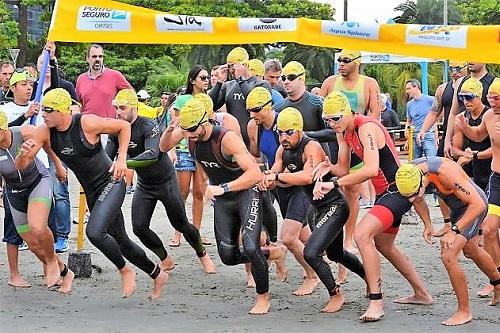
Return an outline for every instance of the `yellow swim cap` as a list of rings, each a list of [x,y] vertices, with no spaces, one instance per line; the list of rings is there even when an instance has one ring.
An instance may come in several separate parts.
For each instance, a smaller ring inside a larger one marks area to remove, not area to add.
[[[251,90],[246,99],[246,109],[251,111],[253,109],[258,108],[264,106],[263,109],[271,109],[272,105],[270,101],[272,102],[272,98],[271,94],[269,90],[263,87],[256,87]]]
[[[199,93],[194,96],[194,98],[199,100],[204,104],[208,117],[211,117],[214,113],[214,109],[213,111],[214,106],[213,102],[210,96],[204,93]]]
[[[287,107],[279,113],[277,121],[277,129],[283,131],[291,129],[302,131],[303,129],[303,118],[300,112],[296,109],[292,107]]]
[[[491,84],[488,90],[488,94],[495,94],[500,95],[500,78],[495,78],[493,82]]]
[[[137,107],[138,105],[138,98],[136,93],[131,89],[121,89],[117,94],[111,103],[115,106],[119,106],[117,107],[128,105],[133,107]]]
[[[4,106],[0,106],[0,130],[7,130],[8,128],[8,118],[6,113],[3,107]]]
[[[409,163],[410,164],[405,164],[399,167],[395,177],[398,190],[402,196],[409,197],[415,194],[419,191],[421,185],[422,179],[422,173],[420,169],[416,165]]]
[[[480,81],[475,78],[470,77],[463,82],[460,92],[468,92],[473,93],[480,98],[481,98],[483,89],[483,87]]]
[[[180,110],[179,119],[179,124],[182,129],[188,129],[201,124],[208,121],[208,115],[204,103],[200,99],[192,98],[185,103]]]
[[[463,67],[467,66],[467,62],[453,61],[449,61],[449,67]]]
[[[305,81],[306,77],[305,69],[303,65],[299,62],[295,61],[291,61],[284,66],[282,71],[283,75],[287,76],[291,74],[297,75],[301,75],[298,78],[304,81]]]
[[[229,52],[227,56],[227,63],[239,63],[244,64],[248,63],[249,59],[249,57],[248,53],[244,48],[240,47],[236,47]]]
[[[323,104],[323,115],[329,116],[342,115],[348,115],[352,113],[350,104],[346,96],[342,93],[338,91],[333,91],[325,97]]]
[[[41,101],[42,106],[45,107],[51,108],[57,111],[65,113],[71,113],[70,108],[72,101],[70,94],[66,90],[62,88],[57,88],[47,92],[43,97]]]
[[[340,58],[348,58],[352,60],[356,63],[361,63],[361,55],[360,51],[346,49],[342,49],[342,50],[339,55]]]
[[[264,64],[261,60],[257,59],[250,59],[248,63],[248,67],[252,75],[259,76],[263,77],[265,70]]]

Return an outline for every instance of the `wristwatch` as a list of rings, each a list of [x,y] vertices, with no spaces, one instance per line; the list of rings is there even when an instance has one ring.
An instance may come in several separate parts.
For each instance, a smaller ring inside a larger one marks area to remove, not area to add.
[[[339,187],[338,182],[338,177],[333,177],[331,178],[330,179],[330,180],[333,184],[335,188],[338,188]]]
[[[279,172],[275,172],[275,181],[279,181],[279,175],[280,173]]]
[[[461,233],[457,225],[456,224],[452,224],[451,229],[454,232],[459,235],[461,234]]]
[[[478,151],[474,151],[473,154],[473,160],[477,160],[478,158],[478,154],[479,152]]]
[[[222,187],[224,191],[224,194],[230,192],[230,190],[228,184],[229,183],[224,183],[219,186]]]

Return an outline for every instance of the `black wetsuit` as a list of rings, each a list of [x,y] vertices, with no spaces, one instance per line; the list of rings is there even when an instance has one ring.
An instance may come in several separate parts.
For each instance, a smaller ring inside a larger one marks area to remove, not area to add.
[[[50,138],[52,149],[65,165],[73,171],[83,188],[87,199],[90,215],[86,230],[87,237],[118,269],[122,269],[126,264],[123,256],[154,279],[160,271],[140,247],[129,239],[125,229],[123,215],[121,209],[125,194],[125,184],[123,180],[115,181],[109,171],[112,163],[99,142],[93,145],[89,143],[85,137],[81,124],[81,113],[73,116],[71,126],[66,131],[59,131],[54,128],[50,128]]]
[[[139,116],[131,125],[131,136],[128,151],[127,165],[137,171],[137,185],[132,202],[132,224],[134,233],[144,245],[158,256],[162,260],[167,259],[167,251],[162,242],[155,232],[150,229],[150,224],[157,202],[161,201],[165,208],[170,222],[175,229],[183,234],[186,240],[195,250],[198,256],[202,257],[205,253],[198,230],[187,220],[184,203],[182,199],[174,168],[168,155],[159,151],[160,130],[156,122],[147,118]],[[117,136],[109,136],[105,150],[110,158],[114,159],[118,152],[119,145]]]
[[[298,187],[304,194],[312,206],[312,212],[308,214],[309,223],[312,233],[304,249],[304,258],[308,264],[312,267],[328,291],[330,296],[337,294],[337,285],[330,268],[323,258],[324,251],[330,260],[340,263],[364,279],[365,275],[363,266],[357,257],[344,249],[343,244],[343,228],[349,216],[349,208],[346,200],[340,190],[336,188],[326,194],[324,198],[320,200],[313,200],[313,191],[315,184],[311,184]],[[289,169],[292,173],[302,171],[304,166],[303,157],[305,146],[312,140],[305,135],[294,150],[286,149],[283,153],[283,165]]]
[[[267,259],[260,248],[261,218],[261,192],[255,187],[251,189],[234,192],[229,192],[216,197],[214,205],[214,225],[216,241],[220,258],[225,265],[234,265],[250,262],[253,276],[256,283],[256,290],[258,294],[267,293],[269,288]],[[230,182],[240,177],[244,173],[236,163],[231,161],[229,157],[223,156],[221,144],[223,137],[228,131],[218,126],[214,126],[208,141],[189,142],[190,153],[201,164],[207,175],[211,184],[216,185]],[[240,249],[239,243],[240,231],[242,235],[243,249]]]
[[[236,117],[239,123],[241,132],[245,144],[248,148],[249,140],[247,130],[247,125],[250,119],[250,115],[246,108],[246,98],[252,89],[259,86],[266,88],[270,90],[271,88],[268,82],[260,79],[254,76],[253,76],[246,80],[240,80],[242,79],[228,81],[222,84],[219,82],[212,88],[209,94],[213,101],[214,105],[214,110],[219,110],[225,103],[227,112]]]
[[[453,81],[449,81],[446,85],[442,93],[441,100],[442,106],[444,110],[443,121],[443,136],[446,135],[448,123],[448,119],[449,117],[453,99],[454,91],[453,85]],[[437,152],[437,156],[444,157],[444,137],[443,138],[439,144]],[[460,111],[461,113],[465,109],[462,103],[460,106],[461,107]]]

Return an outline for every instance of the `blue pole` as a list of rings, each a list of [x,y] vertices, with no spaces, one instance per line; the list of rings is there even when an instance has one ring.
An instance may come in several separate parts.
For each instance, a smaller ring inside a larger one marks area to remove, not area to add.
[[[424,94],[428,94],[428,63],[426,62],[419,62],[419,64],[421,68],[421,77],[422,93]]]
[[[35,95],[34,102],[40,103],[42,95],[42,93],[45,77],[49,62],[50,54],[49,50],[44,50],[43,53],[43,61],[37,85],[37,89]],[[30,124],[35,126],[36,122],[36,114],[34,114],[30,120]]]

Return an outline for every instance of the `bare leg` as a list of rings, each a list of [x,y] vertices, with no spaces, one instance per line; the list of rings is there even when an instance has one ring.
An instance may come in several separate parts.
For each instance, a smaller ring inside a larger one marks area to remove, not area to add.
[[[299,235],[301,231],[302,227],[301,223],[293,220],[285,219],[282,226],[281,233],[281,238],[283,243],[292,253],[296,259],[303,268],[306,273],[306,278],[301,286],[293,292],[294,295],[301,296],[311,294],[319,283],[319,280],[314,271],[306,262],[303,256],[304,244],[299,239]]]
[[[192,175],[193,175],[193,172],[187,171],[177,171],[176,174],[182,198],[184,202],[185,203],[189,194],[190,187]],[[174,247],[178,247],[180,244],[181,237],[181,233],[177,231],[175,231],[173,238],[172,237],[169,243],[169,246]]]
[[[449,208],[441,197],[440,198],[439,196],[438,201],[443,218],[444,219],[449,219],[450,217],[450,212]],[[433,236],[436,237],[440,237],[450,230],[450,223],[444,223],[444,225],[439,230],[435,232]]]
[[[484,244],[483,247],[493,259],[495,267],[500,268],[500,244],[499,235],[500,221],[500,217],[495,215],[489,214],[482,223],[483,237]],[[478,294],[479,297],[488,297],[494,291],[494,287],[488,283]]]
[[[247,277],[247,288],[255,288],[256,286],[255,281],[251,272],[251,265],[250,263],[246,263],[245,265],[245,269]]]
[[[18,260],[18,246],[16,245],[7,243],[7,256],[9,268],[9,276],[8,285],[15,287],[24,288],[28,288],[32,286],[24,280],[19,271]]]

